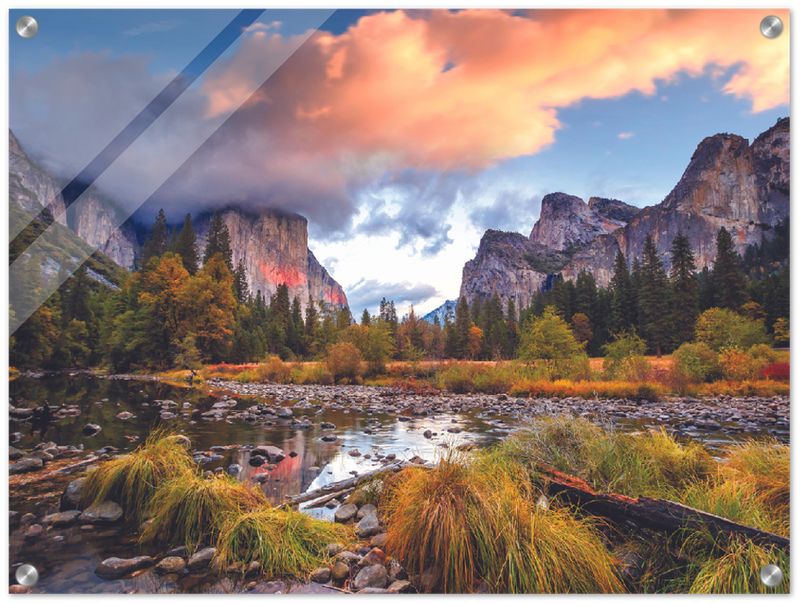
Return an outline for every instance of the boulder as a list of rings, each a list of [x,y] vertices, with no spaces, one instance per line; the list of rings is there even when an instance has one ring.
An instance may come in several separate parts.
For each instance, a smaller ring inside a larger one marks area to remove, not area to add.
[[[350,551],[345,550],[339,553],[335,558],[335,562],[341,562],[348,565],[350,567],[356,566],[360,560],[360,556]]]
[[[340,553],[344,548],[343,544],[337,543],[331,543],[326,546],[325,552],[328,557],[333,557]]]
[[[62,512],[79,509],[82,502],[82,496],[83,486],[85,482],[85,478],[80,478],[70,482],[62,494],[59,508]]]
[[[388,539],[388,534],[384,532],[376,535],[371,538],[369,543],[371,547],[384,548]]]
[[[253,455],[248,459],[248,464],[253,467],[259,467],[263,465],[267,462],[267,458],[261,455]]]
[[[61,512],[45,516],[42,520],[43,524],[52,526],[55,528],[59,528],[71,526],[77,523],[81,513],[79,510],[73,510],[69,511]]]
[[[161,560],[155,567],[155,571],[160,574],[172,574],[181,573],[185,571],[187,567],[186,561],[182,558],[177,556],[168,556]]]
[[[370,504],[366,504],[360,508],[357,514],[357,518],[360,520],[366,516],[377,511],[377,509],[374,505]]]
[[[380,525],[376,514],[374,512],[369,514],[359,521],[355,530],[357,535],[362,538],[369,537],[378,533]]]
[[[324,568],[319,568],[313,571],[310,576],[310,580],[313,582],[322,584],[327,583],[331,580],[332,572],[331,574],[331,569],[323,567]]]
[[[358,508],[353,504],[345,504],[337,509],[334,514],[334,518],[335,522],[344,523],[348,522],[356,517],[358,512]]]
[[[339,439],[338,438],[335,434],[327,434],[323,436],[322,435],[321,440],[323,442],[335,442]]]
[[[95,424],[88,424],[84,426],[83,431],[84,436],[91,437],[96,435],[103,429],[99,425]]]
[[[271,463],[276,463],[285,459],[285,454],[283,450],[277,447],[268,445],[261,445],[256,447],[252,450],[251,454],[256,455],[260,455],[268,458]]]
[[[83,512],[79,519],[82,524],[108,524],[116,522],[122,518],[123,512],[121,508],[117,503],[110,501],[104,501],[92,505]]]
[[[350,575],[350,566],[349,566],[343,562],[336,562],[331,570],[332,581],[339,584],[343,583]]]
[[[202,570],[206,568],[214,557],[216,553],[216,548],[208,547],[199,551],[190,557],[187,565],[189,571],[194,572]]]
[[[352,590],[359,591],[366,588],[378,588],[385,589],[389,584],[389,578],[386,569],[381,565],[372,565],[361,569],[353,581]]]
[[[23,458],[9,466],[9,474],[11,475],[29,472],[41,469],[43,466],[43,460],[39,458]]]
[[[105,560],[96,568],[95,572],[99,577],[112,579],[122,577],[137,570],[150,567],[154,564],[154,560],[149,556],[140,556],[130,559],[125,559],[113,557]]]
[[[377,564],[383,565],[386,559],[386,555],[381,549],[377,548],[373,548],[358,562],[358,566],[363,567],[369,566]]]

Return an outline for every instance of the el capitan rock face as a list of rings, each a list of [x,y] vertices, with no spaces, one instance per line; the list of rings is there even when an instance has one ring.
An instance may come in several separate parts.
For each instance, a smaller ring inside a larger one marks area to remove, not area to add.
[[[266,299],[276,292],[278,285],[284,283],[288,286],[290,300],[297,296],[304,310],[310,293],[315,301],[321,300],[340,307],[347,306],[347,299],[342,288],[318,262],[308,247],[307,220],[300,215],[267,209],[256,212],[235,207],[229,207],[221,211],[221,218],[229,229],[234,266],[241,260],[246,267],[249,289],[254,296],[259,289]],[[211,216],[207,214],[199,217],[195,222],[199,249],[204,250]]]
[[[546,281],[548,274],[561,272],[566,279],[575,279],[582,269],[592,273],[599,286],[607,286],[613,274],[613,263],[618,250],[622,250],[629,264],[642,253],[646,236],[651,235],[668,270],[671,242],[680,231],[688,236],[696,257],[698,269],[712,265],[716,251],[716,235],[722,226],[731,232],[738,251],[742,254],[748,245],[760,243],[762,235],[770,236],[770,230],[786,218],[789,212],[789,118],[783,118],[751,143],[737,135],[719,134],[706,138],[699,144],[679,182],[661,203],[640,210],[621,201],[592,197],[587,205],[580,198],[562,193],[549,194],[543,198],[541,214],[528,240],[519,234],[486,231],[475,259],[467,262],[463,269],[461,292],[471,302],[475,296],[491,297],[496,291],[504,301],[513,296],[519,307],[524,306]],[[540,260],[549,254],[552,262],[525,262],[533,254]],[[557,252],[564,262],[559,266]]]
[[[307,220],[300,215],[270,210],[255,212],[229,207],[222,211],[223,219],[229,230],[234,263],[245,262],[250,290],[254,295],[259,289],[268,300],[280,283],[287,283],[290,299],[297,295],[304,310],[310,294],[316,302],[321,300],[340,307],[347,306],[347,298],[342,288],[320,264],[308,248]],[[122,267],[132,270],[139,244],[133,222],[127,219],[118,229],[121,219],[117,206],[93,188],[86,191],[75,204],[65,211],[61,184],[28,157],[13,132],[9,129],[10,201],[32,217],[52,200],[58,216],[56,221],[68,227],[86,242],[98,249]],[[202,255],[211,215],[206,213],[194,221],[198,236],[198,252]],[[146,238],[151,223],[139,235]],[[26,224],[29,217],[17,214]]]

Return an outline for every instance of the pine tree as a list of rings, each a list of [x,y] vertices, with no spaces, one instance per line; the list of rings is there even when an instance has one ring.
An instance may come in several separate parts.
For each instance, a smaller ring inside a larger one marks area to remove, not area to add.
[[[646,339],[655,350],[658,357],[660,358],[668,336],[667,330],[670,324],[669,310],[670,306],[670,291],[667,275],[652,237],[648,235],[645,241],[641,266],[641,279],[639,289],[639,305],[642,328]]]
[[[191,220],[191,214],[187,214],[179,235],[175,242],[174,248],[176,253],[181,257],[184,267],[190,275],[194,276],[197,272],[199,268],[199,257],[197,245],[197,238],[195,230]]]
[[[230,271],[233,272],[233,265],[232,252],[230,244],[230,236],[229,231],[219,212],[215,212],[210,224],[206,247],[204,252],[203,261],[204,264],[210,260],[216,253],[221,253],[224,261]]]
[[[234,291],[237,301],[244,303],[249,295],[249,289],[248,285],[246,268],[242,260],[240,259],[234,272]]]
[[[453,346],[453,351],[456,356],[460,358],[465,358],[468,354],[468,347],[470,336],[470,330],[472,323],[469,306],[465,296],[462,296],[457,305],[455,315],[455,335],[456,339]]]
[[[676,345],[693,340],[695,323],[699,313],[699,287],[696,275],[696,268],[694,255],[688,237],[679,232],[672,243],[671,252],[671,272],[670,276],[672,297],[673,337]]]
[[[144,268],[152,258],[156,258],[161,256],[168,251],[169,236],[166,217],[163,209],[160,209],[154,222],[151,232],[143,246],[140,264]]]
[[[371,320],[369,311],[365,308],[363,311],[361,319],[361,325],[365,327],[369,327],[370,325],[370,320]]]
[[[507,307],[506,318],[506,334],[507,338],[506,343],[505,354],[506,358],[515,358],[516,354],[516,350],[519,338],[519,332],[516,306],[513,298],[509,298]]]
[[[634,325],[635,299],[627,263],[624,254],[618,249],[614,263],[614,273],[610,283],[611,294],[611,307],[610,328],[613,333],[621,333]]]
[[[713,280],[715,291],[715,303],[717,307],[738,311],[747,300],[747,285],[744,276],[739,269],[739,257],[735,249],[732,237],[723,226],[718,233],[716,241],[717,246],[716,255],[713,265]]]

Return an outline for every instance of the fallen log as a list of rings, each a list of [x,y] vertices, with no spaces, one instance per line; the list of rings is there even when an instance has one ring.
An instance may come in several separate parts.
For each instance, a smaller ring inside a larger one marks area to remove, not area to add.
[[[333,499],[348,496],[355,489],[347,489],[330,494],[314,501],[310,504],[306,506],[306,509],[317,508],[322,506]]]
[[[589,514],[601,516],[614,521],[629,521],[635,524],[655,531],[672,533],[686,529],[697,531],[707,529],[714,535],[741,536],[765,546],[775,546],[789,553],[790,540],[784,537],[734,522],[728,519],[718,516],[672,501],[641,496],[636,499],[616,494],[597,493],[583,480],[562,473],[552,469],[547,469],[543,472],[547,480],[547,490],[550,495],[560,495],[573,504],[579,506]]]
[[[406,467],[412,465],[407,462],[399,462],[378,468],[374,470],[345,479],[337,482],[331,483],[320,488],[293,496],[287,496],[285,501],[280,507],[292,506],[324,496],[354,488],[362,479],[384,472],[397,472]]]

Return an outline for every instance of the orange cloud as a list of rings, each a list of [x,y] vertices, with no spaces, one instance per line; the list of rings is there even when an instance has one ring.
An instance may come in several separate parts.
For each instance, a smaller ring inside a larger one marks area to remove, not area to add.
[[[656,93],[657,80],[671,80],[684,71],[696,77],[709,68],[736,70],[732,78],[718,83],[724,92],[749,101],[754,113],[789,102],[789,11],[767,11],[782,18],[786,29],[778,39],[764,39],[758,27],[765,10],[542,10],[522,17],[498,10],[475,9],[456,12],[437,10],[381,13],[365,16],[340,36],[318,32],[276,73],[253,104],[268,107],[262,118],[273,138],[288,150],[337,159],[340,170],[363,169],[365,162],[380,168],[481,169],[511,157],[535,153],[551,143],[560,125],[556,111],[587,98],[614,98],[635,91],[650,95]],[[211,115],[244,100],[237,96],[251,60],[264,60],[283,41],[276,35],[247,38],[225,71],[209,75],[204,85]]]

